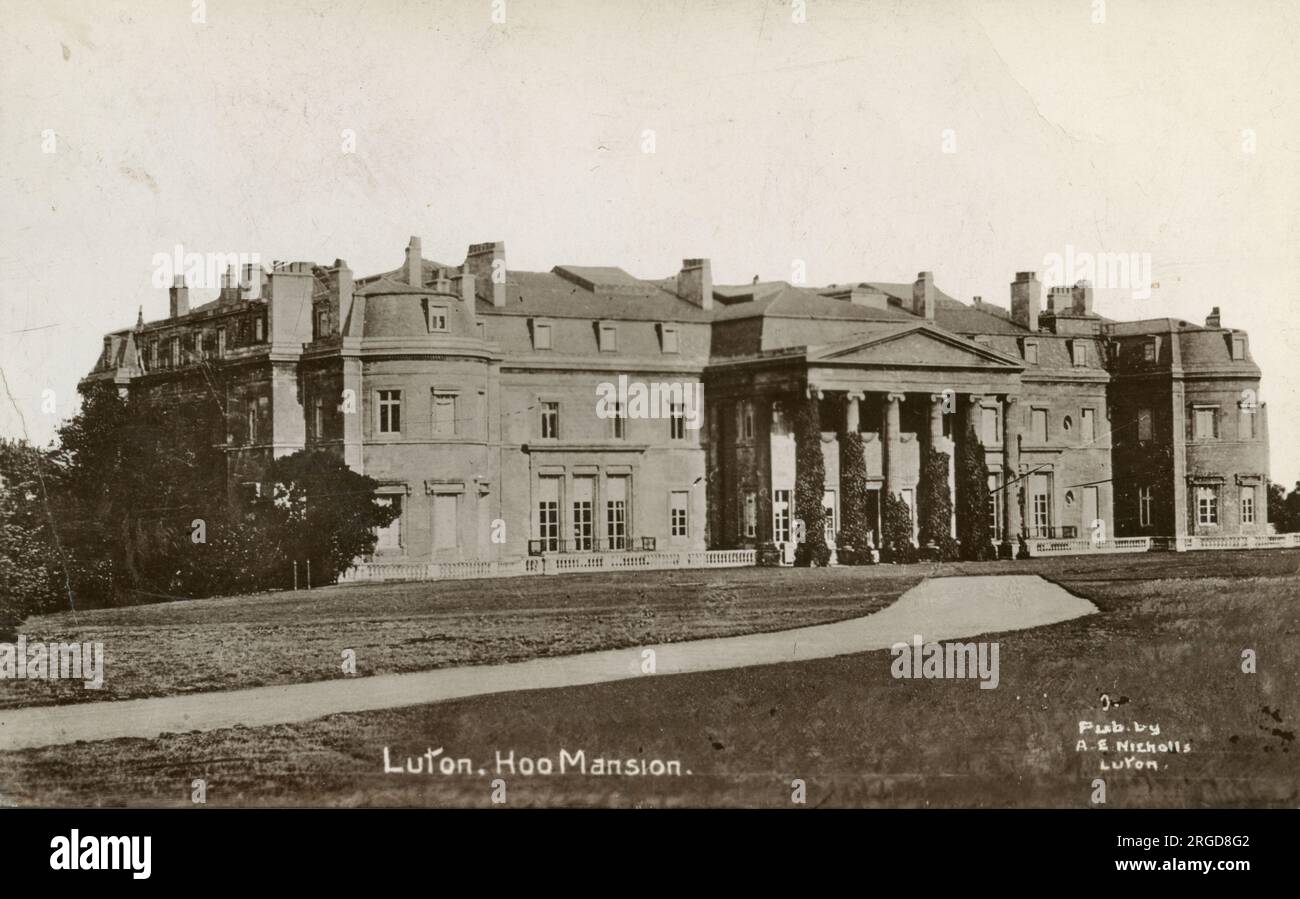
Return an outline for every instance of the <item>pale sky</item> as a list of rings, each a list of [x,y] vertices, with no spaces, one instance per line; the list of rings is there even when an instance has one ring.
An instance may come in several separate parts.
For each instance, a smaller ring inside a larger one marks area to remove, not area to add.
[[[431,3],[400,0],[207,0],[201,24],[190,0],[123,3],[0,0],[0,364],[31,439],[44,443],[76,404],[75,383],[95,362],[104,332],[166,315],[167,291],[150,287],[153,254],[173,251],[260,253],[262,259],[347,260],[358,276],[398,266],[409,235],[422,236],[425,257],[459,264],[469,243],[505,239],[510,268],[546,270],[557,264],[614,264],[644,278],[675,274],[683,257],[711,257],[717,283],[788,279],[801,261],[811,285],[856,280],[910,281],[927,269],[948,294],[1005,304],[1016,270],[1044,271],[1049,253],[1149,253],[1156,289],[1143,301],[1127,289],[1097,290],[1097,312],[1118,319],[1173,316],[1199,325],[1216,304],[1226,326],[1248,329],[1270,411],[1272,478],[1289,485],[1300,478],[1299,308],[1300,250],[1300,5],[1294,2],[1136,2],[1095,0],[962,2],[510,0]],[[0,396],[0,436],[25,433],[13,403]],[[43,391],[53,391],[55,414],[42,410]],[[343,152],[345,128],[355,134],[355,153]]]

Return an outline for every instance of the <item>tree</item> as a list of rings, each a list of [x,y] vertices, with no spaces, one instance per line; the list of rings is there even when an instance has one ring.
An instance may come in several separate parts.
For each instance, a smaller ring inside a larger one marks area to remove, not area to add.
[[[29,615],[50,611],[60,606],[63,572],[57,539],[48,514],[43,468],[47,465],[42,452],[23,441],[0,440],[0,639],[11,640],[23,620]]]
[[[951,534],[953,512],[949,481],[949,455],[938,450],[929,450],[924,453],[918,492],[919,536],[921,544],[931,553],[937,554],[937,560],[948,561],[958,559],[958,544]]]
[[[837,539],[838,559],[841,564],[866,564],[871,562],[870,543],[871,524],[868,520],[868,485],[864,454],[864,441],[857,431],[843,432],[839,437],[840,457],[840,487],[842,500],[841,527]]]
[[[374,552],[377,529],[388,525],[398,514],[397,508],[376,503],[377,481],[349,469],[337,456],[326,452],[306,449],[274,461],[269,472],[270,489],[265,497],[253,503],[243,526],[267,545],[259,558],[275,560],[270,570],[263,569],[257,578],[266,586],[291,586],[293,577],[292,562],[299,561],[311,563],[312,584],[333,582],[360,557]]]
[[[1268,519],[1278,533],[1289,533],[1300,532],[1300,480],[1288,496],[1283,485],[1272,483],[1268,484]]]
[[[989,519],[990,493],[988,483],[989,478],[984,447],[976,436],[973,426],[968,426],[956,458],[957,531],[961,559],[971,561],[984,561],[997,558]]]
[[[796,513],[804,528],[803,539],[796,548],[795,564],[801,566],[824,566],[829,564],[830,550],[825,541],[824,516],[825,475],[822,448],[818,402],[814,397],[797,404],[795,412],[795,449],[796,475],[794,496]]]

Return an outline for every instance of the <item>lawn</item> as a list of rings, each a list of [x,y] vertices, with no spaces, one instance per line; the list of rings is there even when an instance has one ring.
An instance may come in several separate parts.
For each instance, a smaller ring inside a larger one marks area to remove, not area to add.
[[[894,680],[887,651],[803,663],[627,681],[586,687],[497,695],[389,711],[338,715],[305,724],[166,736],[156,741],[124,740],[0,754],[0,798],[24,805],[189,805],[193,779],[206,780],[210,805],[356,805],[489,806],[499,776],[509,806],[791,806],[792,780],[805,782],[808,806],[1088,806],[1098,778],[1105,779],[1108,807],[1295,806],[1300,799],[1300,758],[1294,727],[1300,703],[1300,551],[1056,559],[892,570],[904,581],[922,573],[1040,573],[1098,604],[1101,614],[1033,630],[983,637],[1000,645],[1000,686],[982,691],[970,680]],[[1188,753],[1157,756],[1159,770],[1100,771],[1100,753],[1076,751],[1080,721],[1159,724],[1162,738],[1192,745]],[[681,760],[679,777],[616,777],[574,773],[529,776],[496,770],[495,755],[558,760],[562,751],[588,756]],[[824,598],[857,583],[858,572],[781,571],[744,584],[774,583],[780,598],[846,610]],[[395,765],[434,749],[471,760],[470,774],[385,774],[384,747]],[[633,575],[624,590],[683,596],[685,575]],[[1241,672],[1242,650],[1255,650],[1258,673]],[[551,614],[580,612],[556,593]]]
[[[87,691],[79,681],[12,680],[0,683],[0,708],[120,699],[341,678],[344,649],[355,651],[357,676],[517,661],[536,657],[791,628],[865,615],[890,603],[927,573],[920,566],[805,570],[751,568],[527,577],[471,581],[352,585],[313,590],[166,603],[34,617],[19,629],[32,642],[103,642],[105,656],[103,689]]]

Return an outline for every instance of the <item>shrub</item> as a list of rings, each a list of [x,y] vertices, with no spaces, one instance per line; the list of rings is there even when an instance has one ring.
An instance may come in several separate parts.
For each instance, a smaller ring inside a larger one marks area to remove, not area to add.
[[[924,455],[918,492],[919,538],[923,548],[937,547],[937,560],[950,561],[958,558],[958,544],[951,534],[953,512],[949,482],[949,455],[940,451],[928,450]]]
[[[825,566],[829,564],[830,550],[825,541],[824,524],[824,509],[825,477],[818,402],[814,397],[796,405],[794,425],[795,433],[796,477],[794,495],[796,516],[804,523],[804,538],[796,547],[795,562],[797,566]]]
[[[881,557],[883,561],[898,563],[909,563],[917,560],[917,552],[912,540],[912,523],[909,509],[900,497],[887,491],[884,495],[882,514],[882,534]]]
[[[841,528],[837,536],[838,558],[842,564],[867,564],[871,563],[870,544],[871,523],[868,519],[868,490],[863,441],[860,432],[844,432],[839,436],[840,456]]]
[[[957,526],[960,556],[965,561],[984,561],[997,558],[988,516],[990,497],[988,483],[989,476],[983,444],[977,438],[973,427],[968,427],[956,459]]]

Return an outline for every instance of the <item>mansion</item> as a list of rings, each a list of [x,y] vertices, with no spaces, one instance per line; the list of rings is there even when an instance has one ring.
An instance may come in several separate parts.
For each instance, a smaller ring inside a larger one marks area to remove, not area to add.
[[[509,269],[503,242],[473,244],[457,266],[425,259],[414,237],[398,269],[358,279],[341,259],[327,266],[301,261],[228,273],[217,299],[192,307],[183,282],[170,289],[170,316],[111,333],[87,382],[105,381],[161,404],[214,397],[225,412],[224,446],[231,499],[259,491],[270,460],[307,447],[322,448],[378,482],[382,500],[401,512],[379,535],[375,561],[425,563],[635,550],[789,549],[796,526],[794,404],[817,400],[825,471],[826,537],[833,546],[840,519],[840,435],[857,430],[864,442],[869,518],[878,536],[884,490],[915,510],[923,447],[954,454],[971,433],[982,443],[990,475],[990,524],[1005,553],[1020,538],[1179,537],[1267,534],[1268,414],[1246,333],[1222,325],[1217,306],[1201,325],[1166,318],[1119,322],[1097,315],[1088,283],[1045,289],[1032,271],[1015,274],[1006,308],[977,297],[962,303],[940,290],[929,271],[907,284],[866,281],[815,288],[779,282],[715,285],[708,259],[686,259],[676,275],[647,281],[616,267],[558,266],[544,273]]]

